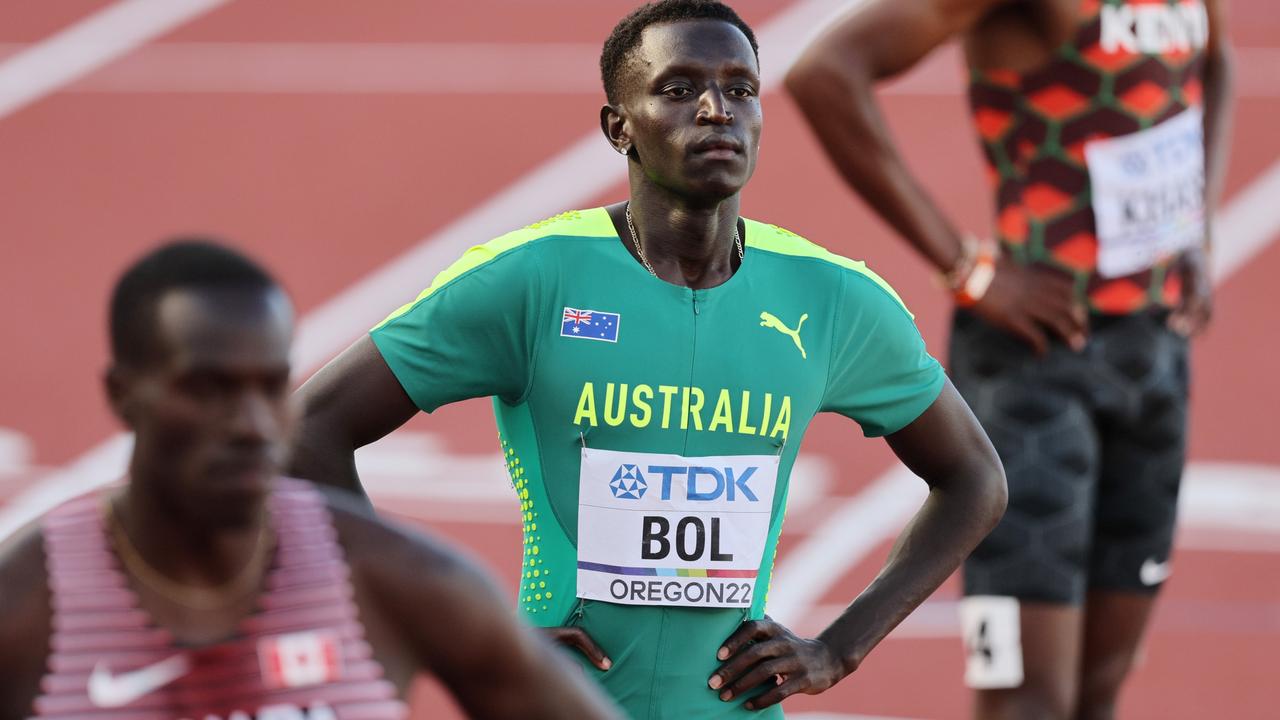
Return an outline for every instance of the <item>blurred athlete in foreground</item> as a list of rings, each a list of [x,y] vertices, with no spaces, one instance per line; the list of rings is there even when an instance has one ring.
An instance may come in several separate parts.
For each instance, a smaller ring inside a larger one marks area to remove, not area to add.
[[[521,500],[525,540],[520,601],[530,620],[583,651],[583,665],[634,718],[720,718],[782,715],[775,704],[792,693],[820,693],[856,669],[873,647],[947,577],[1001,514],[1005,490],[998,459],[971,413],[946,379],[896,294],[870,270],[777,227],[740,218],[739,197],[755,167],[762,126],[759,69],[753,32],[731,9],[715,1],[669,0],[641,7],[619,23],[604,46],[602,129],[630,169],[630,201],[556,216],[472,249],[433,280],[430,287],[323,369],[300,390],[306,414],[294,470],[304,477],[358,489],[352,452],[422,412],[467,398],[491,395],[513,482]],[[801,638],[765,616],[765,600],[793,464],[809,421],[824,410],[857,420],[866,436],[881,437],[932,488],[928,500],[903,534],[879,577],[817,638]]]
[[[106,382],[112,408],[136,436],[126,486],[65,503],[0,548],[0,717],[243,720],[375,720],[407,717],[402,697],[416,671],[432,671],[475,718],[614,718],[597,692],[548,644],[520,625],[494,588],[472,565],[433,541],[382,523],[337,491],[332,499],[309,483],[279,478],[276,472],[293,425],[288,389],[293,310],[285,294],[263,270],[234,252],[199,241],[165,245],[135,264],[116,285],[110,312],[112,359]]]
[[[963,617],[969,649],[967,681],[978,690],[977,715],[983,718],[1110,718],[1149,617],[1156,591],[1168,575],[1178,487],[1185,459],[1188,337],[1206,327],[1210,313],[1209,218],[1221,181],[1228,113],[1228,62],[1220,0],[1046,0],[1036,3],[995,0],[872,0],[852,11],[813,44],[788,75],[788,86],[843,176],[888,222],[941,271],[957,302],[950,357],[952,376],[989,434],[1006,466],[1011,501],[1005,518],[966,563]],[[911,177],[892,144],[872,94],[874,82],[899,74],[954,37],[962,42],[968,66],[974,122],[995,182],[998,244],[964,239]]]

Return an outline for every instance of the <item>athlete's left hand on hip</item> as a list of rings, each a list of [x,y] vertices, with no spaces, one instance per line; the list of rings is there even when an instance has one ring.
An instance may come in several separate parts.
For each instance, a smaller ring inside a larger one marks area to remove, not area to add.
[[[1212,312],[1212,277],[1210,272],[1208,252],[1198,248],[1184,253],[1179,270],[1182,274],[1181,296],[1168,321],[1169,328],[1185,337],[1191,337],[1205,330],[1208,326]]]
[[[745,622],[730,636],[719,650],[717,657],[724,662],[710,678],[708,685],[715,690],[720,690],[720,700],[730,701],[763,684],[774,685],[769,690],[745,703],[746,709],[761,709],[775,704],[795,693],[818,694],[829,688],[845,676],[846,672],[838,654],[823,641],[801,638],[766,616],[765,619]]]

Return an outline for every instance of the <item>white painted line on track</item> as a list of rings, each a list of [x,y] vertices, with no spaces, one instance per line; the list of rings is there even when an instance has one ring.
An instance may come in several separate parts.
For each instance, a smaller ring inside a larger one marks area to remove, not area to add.
[[[384,42],[160,42],[143,47],[61,90],[72,93],[414,94],[596,94],[600,92],[597,64],[600,50],[598,43],[536,42],[532,43],[448,42],[408,43]],[[882,92],[892,95],[954,97],[966,94],[966,77],[961,52],[953,43],[931,54],[917,67],[884,85]],[[1233,93],[1238,98],[1280,98],[1280,48],[1237,47]],[[762,48],[766,68],[795,59],[791,44],[776,48],[766,44]],[[31,45],[0,42],[0,59],[21,53]],[[424,72],[424,68],[449,68],[449,72]],[[777,89],[773,76],[767,86]]]
[[[847,570],[855,565],[886,538],[901,528],[927,497],[927,486],[904,466],[899,464],[892,467],[855,496],[842,503],[796,546],[779,560],[770,584],[767,612],[770,616],[785,625],[795,624]]]
[[[1216,215],[1214,227],[1214,244],[1212,268],[1215,284],[1220,284],[1261,252],[1280,235],[1280,160],[1273,163],[1253,179],[1226,205]]]
[[[99,11],[39,42],[7,56],[0,65],[0,118],[5,116],[66,86],[159,36],[230,0],[124,0]]]
[[[0,509],[0,542],[53,508],[71,498],[109,484],[119,478],[124,472],[132,446],[132,436],[121,433],[98,445],[68,465],[45,477]]]

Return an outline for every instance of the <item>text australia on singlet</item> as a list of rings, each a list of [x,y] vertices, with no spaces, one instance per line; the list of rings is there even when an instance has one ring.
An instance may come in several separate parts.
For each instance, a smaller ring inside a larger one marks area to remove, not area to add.
[[[779,465],[777,454],[686,457],[670,454],[582,448],[579,493],[577,595],[581,598],[625,604],[749,608],[755,598],[757,577],[768,538]],[[626,426],[756,435],[784,442],[790,427],[791,399],[788,395],[686,386],[584,382],[573,421],[583,427]]]

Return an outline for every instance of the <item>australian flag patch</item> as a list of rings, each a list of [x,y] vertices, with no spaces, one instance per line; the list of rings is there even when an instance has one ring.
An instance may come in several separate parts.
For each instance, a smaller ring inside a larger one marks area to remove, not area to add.
[[[593,310],[587,310],[565,307],[563,315],[560,335],[563,337],[582,338],[612,342],[617,342],[619,332],[620,314]]]

